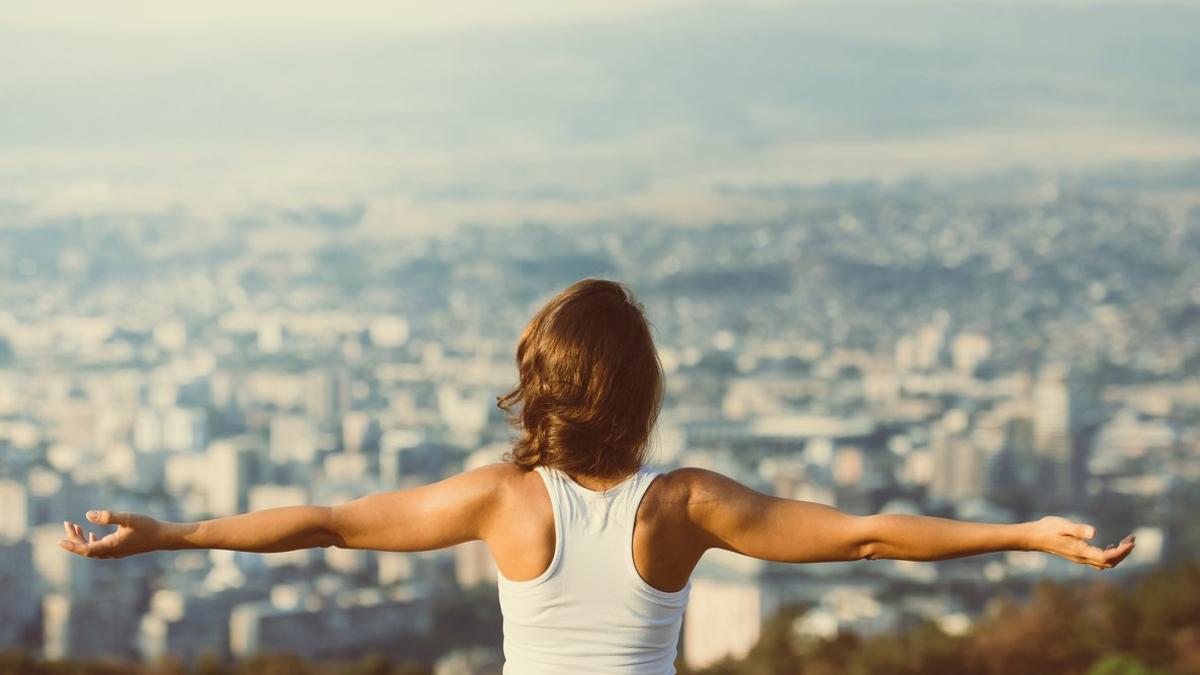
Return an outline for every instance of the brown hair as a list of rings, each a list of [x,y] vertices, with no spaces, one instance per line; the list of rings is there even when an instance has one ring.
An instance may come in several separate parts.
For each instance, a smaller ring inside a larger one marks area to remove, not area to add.
[[[663,387],[662,368],[642,306],[623,283],[590,278],[576,282],[551,299],[530,321],[519,340],[516,357],[520,383],[506,395],[497,398],[497,406],[506,412],[510,423],[522,433],[504,459],[526,468],[544,465],[568,472],[606,478],[618,477],[633,472],[644,463],[650,436],[662,403]]]

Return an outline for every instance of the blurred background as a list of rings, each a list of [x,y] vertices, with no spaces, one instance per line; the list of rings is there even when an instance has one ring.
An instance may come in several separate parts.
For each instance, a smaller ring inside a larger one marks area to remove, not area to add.
[[[94,562],[58,550],[62,522],[99,506],[190,520],[296,503],[329,503],[432,481],[501,457],[512,435],[494,401],[515,382],[515,339],[537,308],[565,285],[589,275],[622,280],[644,301],[668,374],[668,398],[655,438],[655,467],[712,467],[763,491],[863,514],[885,511],[1008,523],[1054,513],[1096,524],[1101,547],[1135,532],[1135,554],[1104,574],[1042,554],[1008,552],[929,564],[878,560],[788,567],[710,552],[696,572],[680,645],[680,673],[1200,673],[1200,651],[1200,149],[1200,5],[1184,2],[643,2],[241,3],[219,0],[192,7],[121,0],[0,5],[0,672],[499,673],[501,636],[493,566],[481,544],[413,555],[324,550],[267,555],[185,552]]]

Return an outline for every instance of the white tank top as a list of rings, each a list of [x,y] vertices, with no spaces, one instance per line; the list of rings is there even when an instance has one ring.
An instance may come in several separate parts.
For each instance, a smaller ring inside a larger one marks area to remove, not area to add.
[[[537,579],[515,582],[498,573],[497,585],[503,618],[504,675],[674,674],[678,640],[691,582],[677,592],[664,592],[650,586],[639,575],[633,561],[632,538],[635,516],[645,490],[660,472],[644,467],[604,493],[584,488],[559,470],[540,466],[535,469],[545,481],[554,514],[555,550],[550,565]]]

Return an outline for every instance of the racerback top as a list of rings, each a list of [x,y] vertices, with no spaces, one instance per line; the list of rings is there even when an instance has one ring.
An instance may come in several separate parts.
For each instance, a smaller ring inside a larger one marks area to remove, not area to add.
[[[511,581],[498,572],[497,584],[503,619],[504,675],[673,674],[683,614],[692,582],[677,592],[664,592],[649,585],[640,577],[633,562],[632,537],[636,513],[645,492],[659,472],[643,467],[616,486],[602,492],[588,490],[557,469],[539,466],[535,468],[547,486],[554,516],[555,548],[552,560],[545,571],[533,580]]]

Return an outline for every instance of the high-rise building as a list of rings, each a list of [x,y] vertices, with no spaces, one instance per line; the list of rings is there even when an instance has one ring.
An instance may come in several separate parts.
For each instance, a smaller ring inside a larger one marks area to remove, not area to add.
[[[165,449],[177,452],[197,452],[204,448],[206,441],[208,421],[206,412],[202,409],[192,408],[185,408],[176,406],[164,411],[161,418],[162,444]]]
[[[306,414],[322,428],[329,429],[351,406],[352,377],[347,370],[312,370],[305,375],[305,390],[304,402]]]
[[[281,464],[293,461],[305,464],[311,464],[318,450],[317,434],[314,425],[307,417],[300,415],[277,415],[271,418],[269,425],[269,456],[272,463]]]
[[[976,333],[961,333],[955,336],[951,346],[951,358],[955,369],[964,374],[970,375],[975,373],[978,368],[988,357],[990,353],[990,340],[984,335]]]
[[[32,547],[30,541],[25,539],[8,542],[0,538],[0,588],[3,594],[3,600],[0,604],[0,645],[13,645],[21,643],[31,627],[35,626],[38,618],[40,601],[37,592],[37,584],[31,582],[35,577],[32,555]]]
[[[1033,443],[1038,462],[1037,491],[1047,506],[1073,506],[1081,493],[1085,480],[1086,455],[1092,429],[1095,425],[1098,414],[1094,396],[1081,376],[1064,366],[1055,364],[1041,369],[1033,388]]]
[[[247,437],[236,437],[215,441],[207,448],[207,499],[209,512],[215,516],[226,516],[244,512],[248,506],[248,490],[255,480],[256,463],[260,452],[254,439]]]
[[[383,434],[380,443],[379,466],[379,477],[384,486],[394,486],[403,475],[404,455],[410,449],[420,446],[426,439],[426,434],[418,430],[406,429],[391,429]]]
[[[456,581],[461,588],[470,588],[482,583],[497,583],[497,568],[490,551],[484,541],[470,541],[454,547],[455,561],[455,573]]]
[[[29,492],[25,485],[13,480],[0,480],[0,542],[7,540],[20,540],[26,537],[30,522],[29,501]]]
[[[378,450],[381,432],[378,422],[368,413],[356,410],[346,412],[342,417],[342,440],[344,451],[355,453]]]
[[[930,445],[933,472],[929,490],[929,497],[953,501],[982,496],[985,488],[985,459],[981,450],[967,438],[935,429],[930,438]]]
[[[135,413],[132,431],[132,444],[138,450],[144,452],[152,452],[159,451],[162,446],[162,419],[159,411],[149,407],[142,407]]]
[[[921,326],[913,337],[911,358],[912,364],[916,369],[927,371],[936,369],[941,365],[943,352],[945,345],[946,329],[948,321],[948,315],[944,312],[939,312],[930,323]]]
[[[758,641],[764,620],[774,609],[774,600],[755,576],[725,579],[701,577],[693,579],[683,623],[681,641],[684,660],[692,668],[704,668],[726,658],[742,659]]]

